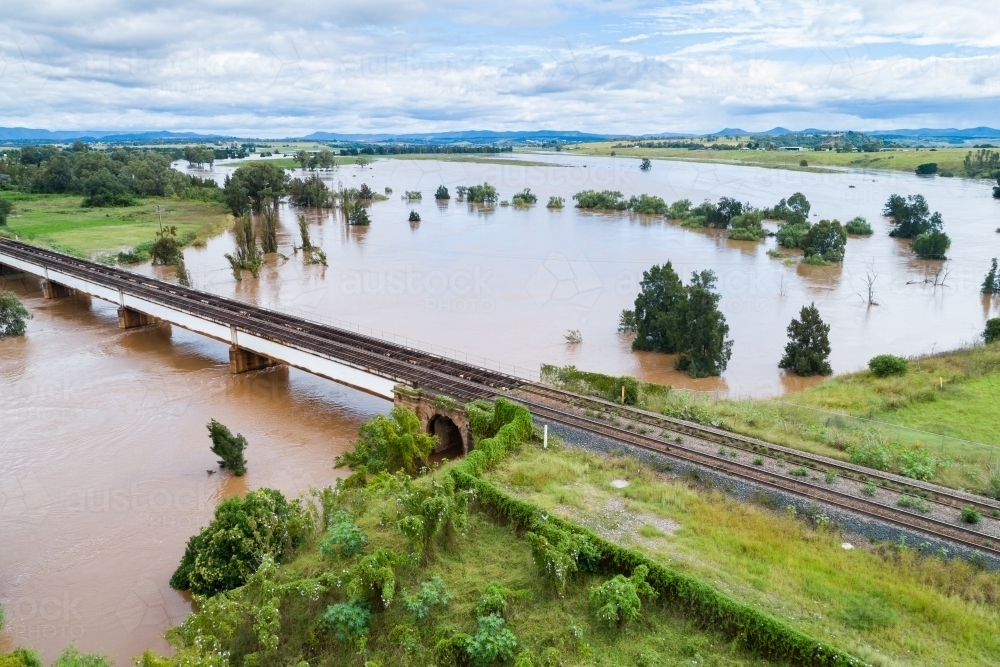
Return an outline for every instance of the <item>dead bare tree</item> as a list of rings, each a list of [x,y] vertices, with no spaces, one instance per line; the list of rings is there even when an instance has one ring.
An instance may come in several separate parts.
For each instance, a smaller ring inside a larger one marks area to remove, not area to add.
[[[869,307],[880,305],[875,299],[874,285],[878,277],[878,273],[875,267],[875,261],[873,257],[869,262],[866,277],[861,280],[865,286],[866,294],[859,294]]]

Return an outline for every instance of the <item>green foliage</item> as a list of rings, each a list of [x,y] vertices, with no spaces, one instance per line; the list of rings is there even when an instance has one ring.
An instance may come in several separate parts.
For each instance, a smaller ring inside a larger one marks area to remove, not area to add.
[[[405,590],[402,594],[402,602],[405,609],[417,622],[428,616],[433,607],[446,607],[454,597],[447,590],[443,581],[437,574],[428,580],[421,583],[417,592],[412,595]]]
[[[295,178],[290,181],[288,188],[289,200],[294,204],[301,207],[328,208],[332,207],[334,203],[334,198],[333,194],[324,182],[318,173],[314,173],[304,179]]]
[[[641,597],[655,598],[658,593],[645,581],[649,571],[645,565],[638,565],[630,577],[619,574],[601,584],[590,589],[590,599],[595,606],[598,618],[612,626],[622,626],[638,618],[641,608]]]
[[[328,557],[350,558],[361,553],[368,540],[367,536],[355,523],[352,515],[346,511],[340,510],[333,514],[329,519],[328,529],[326,535],[320,542],[318,548],[321,554]]]
[[[350,210],[347,216],[348,224],[352,226],[370,226],[371,220],[369,215],[365,207],[360,202],[356,202],[354,206],[350,208]]]
[[[892,376],[900,376],[905,375],[908,369],[907,361],[904,358],[889,354],[882,354],[876,356],[869,360],[868,367],[875,376],[882,378]]]
[[[435,192],[435,200],[446,200],[450,199],[450,195],[447,187],[443,185],[440,185]]]
[[[984,279],[981,289],[981,293],[987,295],[994,295],[1000,293],[1000,279],[998,279],[998,265],[997,258],[992,258],[991,267]]]
[[[238,281],[242,280],[241,271],[246,270],[250,271],[253,277],[257,279],[263,259],[261,251],[258,247],[251,217],[247,214],[237,219],[233,228],[236,251],[235,255],[228,253],[224,255],[231,267],[234,277]]]
[[[502,585],[501,583],[495,581],[489,583],[480,597],[475,606],[475,614],[480,617],[490,615],[495,615],[506,619],[508,614],[508,608],[509,600],[515,595],[514,592]]]
[[[277,206],[277,200],[273,204],[267,205],[260,211],[261,219],[261,251],[265,254],[269,254],[276,253],[278,249],[277,240],[277,221],[278,217]]]
[[[281,563],[312,531],[313,522],[298,500],[290,502],[277,490],[267,488],[249,492],[244,498],[234,497],[226,499],[216,507],[213,520],[196,535],[189,539],[181,563],[170,579],[170,586],[179,590],[190,590],[197,595],[210,596],[242,586],[256,571],[267,556]]]
[[[297,218],[301,240],[301,248],[306,251],[312,250],[314,246],[312,245],[309,230],[309,224],[304,215],[298,215]]]
[[[467,413],[475,442],[475,447],[461,464],[462,468],[472,474],[478,475],[492,468],[523,442],[530,438],[533,432],[533,422],[529,411],[525,408],[502,398],[497,398],[491,407],[488,403],[477,402],[467,407]]]
[[[623,333],[635,333],[637,330],[637,325],[635,311],[631,309],[623,309],[619,316],[618,332]]]
[[[514,194],[511,199],[512,204],[517,207],[525,207],[537,203],[537,196],[530,191],[530,188],[526,188],[521,192]]]
[[[515,635],[505,625],[505,621],[502,617],[494,615],[488,615],[477,618],[478,630],[474,635],[467,638],[465,642],[465,649],[474,667],[485,667],[511,659],[517,647],[517,641]]]
[[[587,190],[576,193],[572,198],[577,201],[577,208],[593,210],[608,210],[623,211],[628,209],[628,202],[620,191],[613,191],[607,190],[598,192],[594,190]]]
[[[916,166],[915,173],[919,175],[930,175],[934,174],[938,172],[938,167],[937,163],[926,163]]]
[[[525,533],[525,539],[529,542],[536,565],[552,591],[563,597],[567,585],[573,574],[579,571],[591,572],[596,571],[599,554],[587,536],[566,530],[554,529],[541,534],[530,532]]]
[[[0,226],[6,226],[8,217],[13,214],[14,210],[13,202],[5,198],[0,198]]]
[[[889,471],[893,456],[891,449],[875,435],[869,433],[857,443],[848,446],[848,454],[851,462],[878,470]]]
[[[811,225],[805,221],[800,222],[788,222],[781,225],[776,233],[776,240],[782,247],[789,248],[800,248],[810,229]]]
[[[554,196],[550,196],[549,200],[546,207],[550,209],[562,209],[565,204],[563,197]]]
[[[635,300],[634,310],[623,312],[623,321],[634,326],[637,335],[632,344],[633,350],[644,350],[661,352],[670,354],[679,352],[683,338],[683,311],[686,299],[686,293],[681,280],[669,261],[663,265],[655,265],[643,273],[639,294]]]
[[[730,224],[730,228],[728,232],[728,237],[733,240],[758,241],[767,237],[768,233],[762,226],[762,213],[759,211],[752,211],[732,217]]]
[[[771,208],[763,211],[764,217],[768,219],[781,220],[791,224],[800,224],[807,221],[811,209],[811,205],[806,197],[801,192],[797,192],[786,199],[783,198],[778,204]]]
[[[498,194],[494,186],[484,182],[480,185],[467,186],[460,190],[460,197],[463,192],[465,199],[470,203],[475,203],[484,205],[496,203],[499,199]]]
[[[414,554],[422,558],[426,557],[435,540],[439,537],[446,541],[452,541],[466,528],[468,513],[468,493],[456,490],[454,480],[446,477],[442,482],[432,478],[429,488],[407,483],[403,488],[397,502],[406,515],[397,522],[398,529],[407,539]]]
[[[895,625],[898,618],[894,610],[882,600],[876,597],[866,597],[848,605],[842,613],[845,624],[852,629],[863,632],[870,632]]]
[[[320,620],[320,626],[323,630],[331,632],[336,640],[343,641],[354,641],[369,634],[372,613],[354,601],[343,603],[338,603],[327,607]]]
[[[926,481],[933,477],[937,463],[928,450],[919,447],[903,451],[899,453],[899,468],[902,475],[915,479]]]
[[[16,336],[22,336],[26,333],[27,321],[33,317],[13,292],[5,291],[0,291],[0,338]]]
[[[923,513],[930,512],[931,508],[927,501],[920,497],[902,494],[897,501],[897,505],[904,508],[914,509]]]
[[[844,224],[844,228],[847,233],[853,235],[869,235],[873,234],[873,230],[871,226],[864,217],[858,216]]]
[[[242,216],[252,212],[262,212],[266,207],[275,205],[279,199],[288,192],[288,176],[283,168],[271,162],[265,161],[256,161],[239,167],[231,175],[227,175],[223,187],[226,204],[235,216]]]
[[[970,506],[966,506],[961,509],[960,517],[963,523],[974,524],[979,522],[982,517],[981,513],[974,507]]]
[[[792,319],[787,329],[789,341],[786,345],[784,355],[778,364],[780,368],[788,369],[800,376],[828,375],[832,373],[828,360],[831,351],[828,336],[830,327],[822,321],[815,303],[808,306],[803,306],[800,312],[800,320]]]
[[[136,204],[133,194],[122,181],[118,178],[107,168],[102,168],[82,182],[82,189],[85,197],[81,205],[85,207],[128,207]]]
[[[405,199],[410,200],[422,200],[422,192],[418,191],[405,191],[404,195]]]
[[[986,323],[983,335],[984,341],[988,344],[1000,340],[1000,318],[989,318]],[[2,308],[0,308],[0,321],[2,321]]]
[[[149,251],[149,255],[152,260],[153,264],[162,265],[175,265],[179,259],[183,257],[181,252],[180,245],[177,240],[177,230],[175,226],[167,226],[156,233],[156,239],[151,247]]]
[[[681,199],[671,204],[668,210],[668,217],[671,219],[682,219],[687,216],[691,209],[692,204],[690,200],[686,199]]]
[[[646,171],[650,170],[652,165],[650,160],[647,158],[642,158],[640,165],[640,170]]]
[[[414,210],[411,210],[408,217],[408,222],[421,222],[421,215]]]
[[[847,238],[847,232],[837,220],[823,220],[810,227],[801,241],[800,246],[807,256],[816,255],[821,256],[825,261],[834,263],[842,261],[844,257]]]
[[[220,457],[219,463],[220,467],[228,469],[236,476],[243,476],[246,471],[246,461],[244,457],[244,451],[248,444],[245,438],[239,434],[234,435],[226,426],[212,419],[207,426],[212,443],[211,451]]]
[[[640,398],[640,383],[636,378],[629,376],[616,377],[612,391],[615,401],[625,405],[638,405]]]
[[[354,451],[344,453],[336,458],[335,463],[337,467],[346,466],[356,471],[362,465],[370,474],[377,474],[384,471],[393,472],[402,471],[411,476],[416,474],[418,470],[426,465],[427,458],[436,444],[436,437],[422,432],[419,418],[410,410],[404,407],[395,407],[388,416],[378,415],[360,427]]]
[[[693,272],[690,285],[686,288],[687,298],[683,313],[685,328],[679,354],[674,366],[680,370],[686,370],[689,376],[695,378],[720,375],[725,369],[732,354],[733,341],[727,339],[729,329],[724,316],[718,308],[718,303],[721,297],[714,290],[716,278],[712,271]]]
[[[372,608],[383,608],[388,606],[394,598],[396,590],[396,573],[395,568],[404,561],[396,552],[386,548],[381,548],[376,550],[371,554],[362,558],[348,570],[349,581],[346,592],[353,598],[359,600],[365,600]]]
[[[890,217],[894,227],[889,235],[893,237],[906,238],[913,238],[925,233],[936,231],[940,231],[943,223],[940,213],[935,212],[932,216],[925,198],[921,195],[910,195],[905,198],[895,194],[890,196],[882,211],[883,215]]]
[[[112,667],[112,662],[108,657],[98,654],[81,654],[75,645],[68,646],[57,660],[53,663],[53,667]]]
[[[912,249],[917,256],[922,259],[946,259],[946,252],[950,247],[951,241],[947,234],[938,230],[933,230],[928,232],[922,233],[913,238],[911,245]]]
[[[661,197],[644,194],[630,198],[628,204],[628,209],[636,213],[650,215],[663,215],[667,213],[669,209],[667,205]]]
[[[0,667],[44,667],[43,663],[34,649],[18,648],[8,653],[0,654]]]

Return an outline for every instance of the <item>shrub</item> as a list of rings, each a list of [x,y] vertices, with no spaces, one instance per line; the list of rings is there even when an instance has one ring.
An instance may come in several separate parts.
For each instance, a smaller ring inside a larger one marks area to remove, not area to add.
[[[929,175],[937,173],[938,167],[937,163],[925,163],[917,166],[915,173],[919,175]]]
[[[960,517],[962,522],[970,524],[976,524],[981,520],[982,516],[980,512],[975,508],[971,506],[966,506],[961,509]]]
[[[992,258],[991,267],[984,279],[984,281],[981,287],[981,293],[987,295],[994,295],[1000,293],[1000,279],[998,279],[998,265],[997,258]]]
[[[562,596],[570,577],[579,570],[595,571],[598,558],[598,554],[588,538],[580,534],[559,530],[552,530],[545,536],[531,532],[525,533],[525,539],[529,542],[535,562],[549,586],[557,595]]]
[[[808,165],[808,161],[804,159],[802,159],[801,161],[800,159],[799,166],[802,167],[807,167]]]
[[[280,491],[265,488],[249,492],[244,498],[236,497],[228,498],[216,507],[213,520],[196,535],[189,539],[181,563],[170,579],[170,586],[179,590],[189,590],[198,595],[209,596],[241,586],[255,573],[267,555],[280,563],[306,538],[313,528],[312,521],[299,501],[288,502]]]
[[[929,512],[931,508],[927,501],[917,496],[902,494],[897,501],[897,505],[904,508],[915,509],[918,511],[925,513]]]
[[[636,213],[650,215],[656,214],[661,215],[667,213],[668,208],[664,200],[657,196],[648,195],[644,193],[638,196],[634,196],[629,199],[628,208]]]
[[[864,217],[858,216],[844,224],[844,228],[847,233],[853,235],[869,235],[873,234],[873,230],[871,226]]]
[[[418,591],[412,595],[405,591],[402,594],[402,603],[407,612],[416,620],[421,620],[429,614],[432,607],[438,606],[443,607],[450,603],[453,597],[446,589],[443,580],[435,574],[432,578],[422,583]]]
[[[651,161],[647,158],[642,158],[639,168],[644,171],[647,171],[651,169]]]
[[[911,248],[918,257],[922,259],[947,259],[945,254],[950,247],[951,241],[949,237],[943,232],[935,230],[917,235],[912,241]]]
[[[446,186],[440,185],[435,192],[435,200],[446,200],[450,199],[450,195],[448,190]]]
[[[465,197],[469,203],[488,204],[495,203],[499,199],[498,194],[494,186],[484,182],[482,185],[476,185],[465,187],[464,190]]]
[[[837,477],[837,472],[832,470],[828,470],[825,474],[825,479],[826,483],[830,484],[834,483]]]
[[[31,315],[13,292],[0,291],[0,338],[22,336],[26,333],[27,325],[27,320],[32,319]]]
[[[335,467],[346,466],[354,470],[364,467],[368,473],[393,472],[401,471],[412,476],[422,467],[426,465],[427,458],[435,446],[436,437],[422,432],[420,421],[412,411],[404,407],[395,407],[388,416],[378,415],[360,427],[354,451],[339,455],[335,460]]]
[[[549,200],[547,204],[547,208],[552,209],[562,209],[565,203],[563,197],[554,196],[550,196]]]
[[[735,240],[758,241],[766,237],[768,233],[762,226],[762,215],[760,211],[752,211],[732,217],[730,224],[730,228],[728,232],[728,238]]]
[[[405,191],[404,197],[408,200],[422,200],[422,193],[419,191]]]
[[[512,198],[513,205],[519,207],[525,207],[537,203],[537,196],[530,191],[530,188],[525,188],[522,192],[516,193]]]
[[[504,627],[505,621],[502,617],[494,615],[488,615],[477,618],[478,632],[465,640],[465,649],[474,667],[487,667],[497,662],[504,662],[511,659],[517,647],[517,641],[514,635],[508,628]]]
[[[616,401],[624,405],[629,405],[633,406],[638,404],[640,400],[640,383],[636,378],[629,376],[616,377],[612,393]]]
[[[802,221],[797,223],[787,222],[780,227],[776,234],[776,239],[779,244],[786,248],[800,248],[803,240],[807,234],[810,228],[810,223]]]
[[[44,664],[39,657],[36,651],[32,649],[18,648],[13,651],[0,655],[0,667],[44,667]]]
[[[873,481],[868,481],[862,489],[862,493],[870,497],[874,497],[877,492],[877,488]]]
[[[496,615],[505,618],[507,617],[508,603],[509,599],[514,596],[514,592],[502,585],[501,583],[495,581],[489,583],[477,602],[475,608],[475,612],[477,616]]]
[[[898,375],[905,375],[908,369],[908,362],[903,358],[889,354],[882,354],[876,356],[869,360],[868,367],[875,376],[880,378]]]
[[[395,597],[396,585],[396,576],[395,569],[403,560],[396,552],[386,548],[381,548],[361,559],[348,571],[349,582],[347,588],[347,592],[353,599],[366,601],[371,606],[382,608],[387,607]]]
[[[219,463],[220,467],[228,469],[236,476],[243,476],[246,471],[246,462],[243,453],[248,444],[244,436],[238,434],[234,436],[226,426],[212,419],[207,426],[212,443],[211,451],[220,457]]]
[[[899,453],[899,465],[901,474],[914,479],[926,481],[933,477],[937,462],[926,449],[919,448],[916,448]]]
[[[351,641],[368,635],[371,618],[371,613],[365,608],[354,601],[329,605],[320,619],[320,628],[332,632],[335,638],[340,641]]]
[[[985,343],[992,343],[1000,339],[1000,318],[992,318],[987,320],[983,335]]]
[[[408,217],[408,222],[421,222],[421,216],[415,210],[411,210]]]
[[[612,191],[608,190],[602,191],[587,190],[576,193],[572,198],[577,201],[576,208],[595,210],[612,210],[623,211],[628,209],[628,202],[620,191]]]
[[[847,232],[838,220],[823,220],[810,227],[800,242],[800,246],[804,251],[807,257],[811,255],[821,256],[825,261],[835,263],[843,260],[845,252],[847,237]]]
[[[318,549],[321,554],[328,557],[337,557],[350,558],[362,552],[367,541],[367,537],[355,523],[350,513],[342,510],[336,512],[330,519],[327,534],[319,544]]]
[[[873,434],[866,434],[860,442],[848,447],[848,452],[851,462],[878,470],[888,470],[892,461],[892,453],[889,447]]]
[[[641,608],[640,596],[648,598],[656,598],[656,591],[645,581],[649,571],[645,565],[638,565],[629,578],[619,574],[601,584],[590,589],[590,599],[595,606],[598,618],[612,626],[616,625],[620,627],[636,619],[639,615]]]
[[[426,556],[435,539],[440,536],[447,540],[452,539],[466,528],[467,523],[468,507],[468,493],[461,491],[456,492],[454,480],[446,477],[442,482],[432,480],[430,489],[407,487],[397,501],[407,514],[396,523],[397,527],[407,539],[414,554],[422,558]]]

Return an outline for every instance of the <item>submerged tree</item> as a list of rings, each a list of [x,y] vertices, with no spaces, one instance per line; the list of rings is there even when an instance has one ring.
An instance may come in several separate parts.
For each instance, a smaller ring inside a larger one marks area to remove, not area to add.
[[[447,187],[443,185],[440,185],[435,192],[434,196],[436,200],[446,200],[450,199],[450,195]]]
[[[257,161],[237,168],[231,175],[226,177],[224,184],[224,193],[226,202],[233,214],[239,216],[251,212],[262,212],[266,207],[275,205],[279,199],[287,193],[288,185],[288,176],[283,168],[267,161]]]
[[[354,451],[337,456],[335,466],[344,466],[374,474],[385,471],[392,472],[402,471],[413,476],[426,462],[437,441],[436,437],[422,431],[419,418],[407,407],[395,407],[388,417],[380,414],[360,427]]]
[[[810,227],[801,240],[800,244],[807,257],[812,256],[818,256],[828,262],[839,262],[844,259],[847,237],[847,232],[838,220],[823,220]]]
[[[733,341],[728,339],[729,328],[724,316],[718,308],[720,295],[714,291],[716,280],[715,274],[709,270],[692,273],[691,283],[687,290],[687,298],[682,315],[686,330],[683,335],[680,353],[676,363],[676,368],[687,371],[690,376],[695,378],[720,375],[727,366],[732,354]]]
[[[903,238],[913,238],[926,233],[940,231],[943,225],[942,216],[937,212],[931,214],[925,198],[921,195],[910,195],[905,198],[895,194],[890,196],[883,209],[883,215],[890,217],[894,228],[890,231],[889,236]]]
[[[787,329],[789,338],[784,355],[779,363],[780,368],[788,369],[801,376],[828,375],[833,372],[828,360],[831,350],[828,337],[830,326],[823,322],[814,303],[809,306],[803,306],[800,312],[800,321],[793,318]]]
[[[246,471],[246,461],[244,457],[244,451],[248,444],[244,436],[238,434],[234,435],[226,426],[212,419],[207,426],[212,443],[211,451],[220,457],[219,463],[220,467],[228,469],[236,476],[243,476]]]
[[[149,251],[150,256],[154,265],[172,265],[176,264],[178,257],[182,257],[181,250],[176,238],[177,228],[171,225],[164,228],[156,233],[156,239]]]
[[[298,215],[298,223],[302,244],[302,249],[307,251],[313,248],[311,241],[308,222],[304,215]]]
[[[981,288],[981,294],[994,295],[1000,293],[1000,280],[997,275],[998,269],[998,263],[997,258],[993,258],[989,272],[986,275]]]
[[[640,164],[640,169],[644,171],[650,170],[652,165],[650,160],[647,158],[643,158]]]
[[[264,254],[276,253],[278,249],[277,234],[277,222],[278,218],[277,205],[275,201],[272,205],[265,206],[261,213],[261,249]]]
[[[640,283],[640,293],[635,299],[634,310],[623,312],[619,326],[634,330],[638,334],[632,344],[633,350],[646,350],[672,354],[678,352],[681,341],[681,325],[679,318],[683,303],[686,297],[681,280],[669,261],[663,266],[655,265],[643,273],[643,279]]]
[[[249,270],[254,278],[258,278],[262,260],[262,255],[257,245],[255,232],[253,227],[252,220],[249,215],[243,215],[234,226],[234,234],[236,245],[236,255],[226,253],[225,257],[229,262],[236,280],[242,280],[241,270]]]
[[[14,293],[6,291],[0,291],[0,338],[22,336],[26,333],[27,321],[33,317],[23,305]]]

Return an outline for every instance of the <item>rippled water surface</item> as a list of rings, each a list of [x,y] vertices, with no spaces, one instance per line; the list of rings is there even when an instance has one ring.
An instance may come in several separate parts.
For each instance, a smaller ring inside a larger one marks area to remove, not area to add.
[[[332,212],[281,208],[280,250],[288,259],[271,256],[258,279],[234,280],[223,255],[234,248],[229,232],[184,253],[196,287],[327,321],[339,321],[402,340],[515,365],[530,375],[543,361],[734,394],[775,395],[802,385],[777,371],[788,322],[804,304],[815,301],[831,330],[834,370],[855,370],[876,353],[911,354],[949,348],[973,340],[994,308],[977,293],[991,256],[1000,255],[1000,206],[985,182],[878,173],[822,174],[658,161],[648,174],[638,171],[638,161],[559,156],[547,167],[388,159],[363,169],[348,165],[324,176],[330,184],[395,191],[389,200],[371,205],[371,228],[349,228]],[[114,307],[95,300],[42,300],[36,279],[9,281],[35,316],[25,339],[0,341],[0,520],[0,598],[9,618],[2,645],[35,645],[51,660],[73,639],[85,650],[107,650],[122,664],[146,647],[167,650],[160,634],[191,609],[187,600],[166,585],[189,536],[207,521],[220,497],[268,485],[292,495],[334,481],[333,457],[348,447],[360,423],[390,404],[304,373],[280,368],[239,377],[229,376],[226,345],[166,326],[119,332]],[[798,190],[806,194],[819,218],[868,217],[877,234],[849,240],[845,264],[834,267],[787,266],[765,254],[775,243],[730,242],[717,232],[687,230],[657,218],[575,211],[570,197],[587,188],[656,194],[668,201],[732,196],[765,207]],[[707,267],[718,274],[721,303],[736,347],[724,377],[693,381],[673,371],[669,356],[631,353],[628,339],[616,333],[617,315],[633,301],[644,268],[671,260],[684,277]],[[953,241],[949,263],[915,261],[904,243],[888,238],[880,209],[891,193],[926,195],[932,210],[940,210]],[[213,417],[249,437],[249,472],[242,480],[205,472],[216,467],[204,426]],[[495,185],[504,199],[529,186],[541,202],[526,210],[435,203],[431,195],[441,183],[451,188],[487,181]],[[306,265],[295,251],[298,214],[307,215],[312,239],[326,251],[329,266]],[[861,297],[867,273],[876,273],[877,307],[867,307]],[[568,208],[552,212],[543,205],[553,195],[567,199]],[[136,269],[173,280],[172,269],[145,266]],[[578,328],[584,342],[568,346],[563,334]],[[404,190],[422,190],[420,202],[401,200]],[[230,168],[218,164],[211,173],[221,180]],[[421,223],[407,222],[411,209],[421,214]]]

